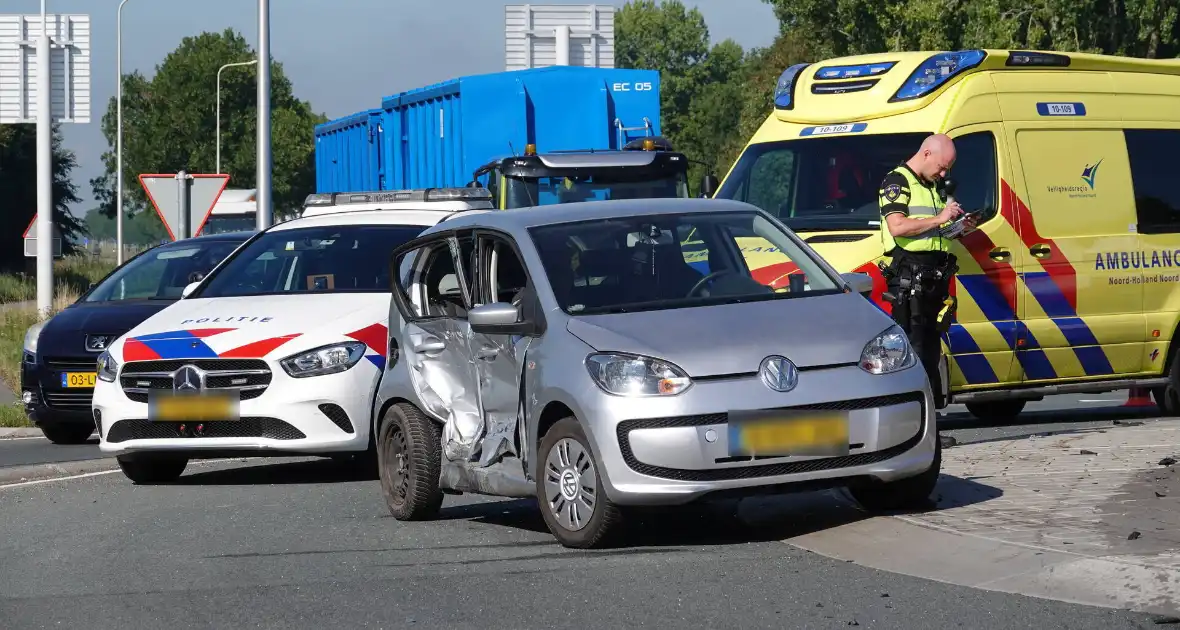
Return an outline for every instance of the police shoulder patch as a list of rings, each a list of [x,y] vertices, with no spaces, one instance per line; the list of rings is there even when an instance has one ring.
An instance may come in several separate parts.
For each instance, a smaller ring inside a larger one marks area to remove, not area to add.
[[[896,184],[890,184],[884,187],[884,194],[886,199],[891,202],[895,201],[902,195],[902,189],[900,185]]]

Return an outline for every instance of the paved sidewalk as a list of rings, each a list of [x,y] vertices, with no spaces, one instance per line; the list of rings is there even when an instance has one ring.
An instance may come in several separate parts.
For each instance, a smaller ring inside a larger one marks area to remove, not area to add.
[[[1180,418],[1017,439],[959,445],[944,451],[943,473],[937,492],[937,507],[926,512],[861,520],[787,541],[816,552],[878,568],[958,584],[1067,601],[1180,616],[1180,467],[1173,459],[1180,460]]]

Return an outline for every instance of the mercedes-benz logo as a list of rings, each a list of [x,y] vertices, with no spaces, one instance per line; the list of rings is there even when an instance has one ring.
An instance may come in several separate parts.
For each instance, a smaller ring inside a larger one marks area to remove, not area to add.
[[[789,360],[780,356],[769,356],[762,361],[759,371],[760,377],[763,383],[772,390],[783,392],[791,391],[797,385],[798,375],[796,366]]]
[[[88,351],[99,352],[105,351],[114,337],[110,335],[86,335],[85,346]]]
[[[173,390],[177,392],[186,391],[198,391],[204,388],[204,374],[196,367],[192,365],[184,365],[173,373],[172,379],[173,385]]]

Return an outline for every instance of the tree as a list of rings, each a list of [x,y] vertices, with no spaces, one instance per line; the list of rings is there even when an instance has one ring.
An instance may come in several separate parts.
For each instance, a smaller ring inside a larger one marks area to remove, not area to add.
[[[139,174],[177,172],[212,173],[216,165],[216,100],[217,72],[222,65],[255,59],[255,53],[242,36],[229,28],[221,33],[206,32],[187,38],[159,64],[151,80],[138,73],[123,76],[123,153],[125,206],[132,211],[148,209],[146,197],[136,178]],[[308,102],[297,99],[280,63],[271,61],[272,190],[275,213],[279,216],[297,211],[307,194],[314,192],[314,126],[328,119],[314,112]],[[221,73],[221,171],[230,175],[229,188],[253,188],[256,184],[256,66],[229,67]],[[103,132],[112,149],[103,154],[106,173],[90,181],[96,198],[104,215],[114,217],[116,102],[112,97],[102,121]]]
[[[688,10],[680,0],[634,0],[626,3],[615,17],[616,41],[615,45],[616,65],[622,68],[654,69],[660,71],[661,122],[662,132],[677,150],[685,152],[690,158],[710,164],[714,170],[719,149],[733,133],[738,120],[737,112],[732,106],[733,94],[743,76],[744,53],[741,47],[730,39],[710,47],[709,31],[703,17],[697,9]],[[704,171],[702,167],[695,165],[689,172],[694,183]]]
[[[0,269],[24,269],[25,259],[21,236],[37,212],[37,171],[36,124],[18,124],[0,126],[0,195],[8,210],[0,215],[0,231],[3,235],[5,245],[0,248]],[[52,150],[53,180],[52,185],[53,219],[62,238],[62,253],[68,255],[76,252],[76,241],[85,231],[83,224],[69,212],[69,205],[80,201],[70,175],[77,165],[75,154],[63,148],[59,125],[52,125]]]

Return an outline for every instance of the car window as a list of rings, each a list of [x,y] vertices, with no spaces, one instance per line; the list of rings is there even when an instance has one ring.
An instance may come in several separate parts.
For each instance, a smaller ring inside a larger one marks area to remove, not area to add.
[[[559,305],[570,314],[670,309],[724,302],[764,300],[836,292],[840,284],[820,266],[813,252],[789,236],[762,212],[725,212],[678,215],[653,215],[588,221],[531,228],[530,232]],[[741,250],[749,242],[765,243],[762,259]],[[588,240],[598,244],[593,249],[581,246]]]
[[[477,294],[477,303],[492,303],[497,302],[510,303],[519,306],[528,280],[528,276],[523,263],[508,240],[498,236],[482,236],[480,240],[479,261],[480,279]]]
[[[453,317],[466,318],[468,303],[463,289],[468,286],[466,278],[460,281],[460,270],[455,261],[461,250],[457,241],[452,239],[441,239],[404,253],[393,265],[401,270],[395,288],[410,311],[407,315],[411,318]]]
[[[208,241],[192,240],[183,245],[163,246],[145,253],[131,260],[111,274],[86,295],[84,302],[101,302],[140,299],[178,299],[186,285],[203,278],[211,269],[240,245],[240,241]]]
[[[270,231],[257,238],[226,263],[194,297],[208,298],[238,296],[308,293],[389,292],[390,286],[388,258],[394,248],[416,237],[424,228],[420,226],[392,225],[347,225],[343,226],[320,226]]]
[[[1174,158],[1177,148],[1180,144],[1180,130],[1152,129],[1134,129],[1125,131],[1126,144],[1130,162],[1138,221],[1138,231],[1142,233],[1180,233],[1180,188],[1175,184],[1180,175],[1180,168]]]

